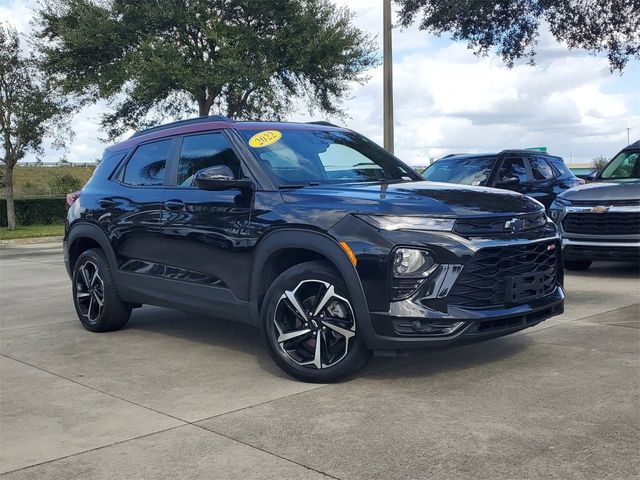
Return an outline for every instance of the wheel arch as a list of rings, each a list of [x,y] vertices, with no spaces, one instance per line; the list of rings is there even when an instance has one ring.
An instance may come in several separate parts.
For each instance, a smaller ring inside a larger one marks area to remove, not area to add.
[[[278,259],[291,254],[298,255],[302,252],[309,252],[308,256],[303,255],[299,257],[299,261],[284,265],[287,269],[296,264],[311,260],[324,260],[329,262],[343,278],[349,291],[350,299],[360,326],[364,326],[365,336],[371,324],[364,291],[357,272],[355,268],[336,240],[326,234],[299,229],[282,229],[267,234],[257,246],[252,265],[250,287],[250,309],[252,317],[259,323],[261,302],[270,282],[273,271],[272,266]],[[280,264],[282,272],[283,264]]]
[[[108,238],[105,232],[95,224],[84,222],[72,224],[69,228],[66,238],[66,253],[68,260],[69,273],[72,273],[76,261],[80,254],[90,248],[100,248],[104,253],[113,272],[117,271],[117,260]]]

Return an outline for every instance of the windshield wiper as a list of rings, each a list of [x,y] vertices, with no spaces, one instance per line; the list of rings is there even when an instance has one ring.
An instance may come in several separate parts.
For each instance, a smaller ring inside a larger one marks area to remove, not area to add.
[[[310,186],[318,186],[321,184],[318,182],[306,182],[308,183],[294,184],[287,184],[279,185],[279,189],[295,189],[302,188]]]

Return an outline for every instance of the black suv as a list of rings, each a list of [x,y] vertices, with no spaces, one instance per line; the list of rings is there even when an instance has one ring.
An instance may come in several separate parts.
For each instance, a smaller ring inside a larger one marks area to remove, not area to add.
[[[622,150],[599,172],[594,175],[593,183],[569,190],[558,196],[549,213],[562,232],[565,268],[572,270],[587,270],[594,260],[625,261],[638,262],[640,258],[640,140]]]
[[[91,331],[108,331],[123,327],[136,306],[152,304],[234,320],[261,327],[271,356],[284,371],[304,381],[330,382],[353,372],[366,363],[371,350],[393,351],[503,335],[527,328],[563,311],[564,298],[560,242],[556,226],[548,220],[541,204],[520,194],[485,188],[432,184],[376,144],[355,132],[320,122],[313,124],[236,122],[220,117],[208,117],[152,128],[107,149],[92,178],[70,206],[65,236],[65,261],[72,280],[74,304],[82,324]]]
[[[475,154],[462,154],[450,155],[438,160],[428,167],[423,174],[426,179],[431,181],[493,187],[515,191],[531,197],[539,201],[548,209],[558,194],[568,189],[584,183],[573,174],[566,165],[562,158],[541,152],[528,150],[505,150],[499,153]]]

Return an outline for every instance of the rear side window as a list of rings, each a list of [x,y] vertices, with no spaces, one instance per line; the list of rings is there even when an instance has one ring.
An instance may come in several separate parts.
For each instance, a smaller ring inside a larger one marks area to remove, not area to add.
[[[184,137],[182,145],[178,167],[177,185],[182,186],[191,186],[196,173],[203,169],[215,166],[227,166],[233,173],[236,178],[241,178],[242,174],[240,161],[234,152],[230,143],[226,137],[221,133],[211,133]]]
[[[551,166],[547,163],[545,159],[537,157],[533,157],[535,158],[530,158],[530,164],[534,180],[546,180],[551,179],[555,176],[554,171]]]
[[[549,157],[548,160],[551,164],[555,171],[556,170],[558,175],[567,175],[572,176],[572,174],[564,162],[562,158],[558,157]]]
[[[131,157],[126,165],[122,181],[126,184],[138,186],[155,186],[163,184],[166,164],[168,160],[172,139],[167,139],[156,142],[145,144],[138,147]]]
[[[523,158],[506,158],[503,162],[500,169],[498,173],[498,181],[507,181],[514,178],[518,178],[520,183],[524,183],[528,181],[527,173],[524,162]]]

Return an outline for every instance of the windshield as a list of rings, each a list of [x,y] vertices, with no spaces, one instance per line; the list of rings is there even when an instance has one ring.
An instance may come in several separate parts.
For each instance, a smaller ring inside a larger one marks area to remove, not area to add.
[[[252,130],[240,130],[241,134],[265,171],[267,171],[279,186],[296,185],[388,181],[403,180],[422,180],[417,174],[378,145],[362,136],[353,132],[317,130],[270,130],[266,131]]]
[[[640,163],[638,159],[640,152],[638,151],[628,150],[620,153],[605,167],[600,178],[604,180],[613,180],[636,179],[640,179]]]
[[[431,181],[438,182],[454,183],[470,185],[485,185],[492,170],[496,160],[495,158],[452,158],[439,160],[431,165],[423,174],[426,179]]]

